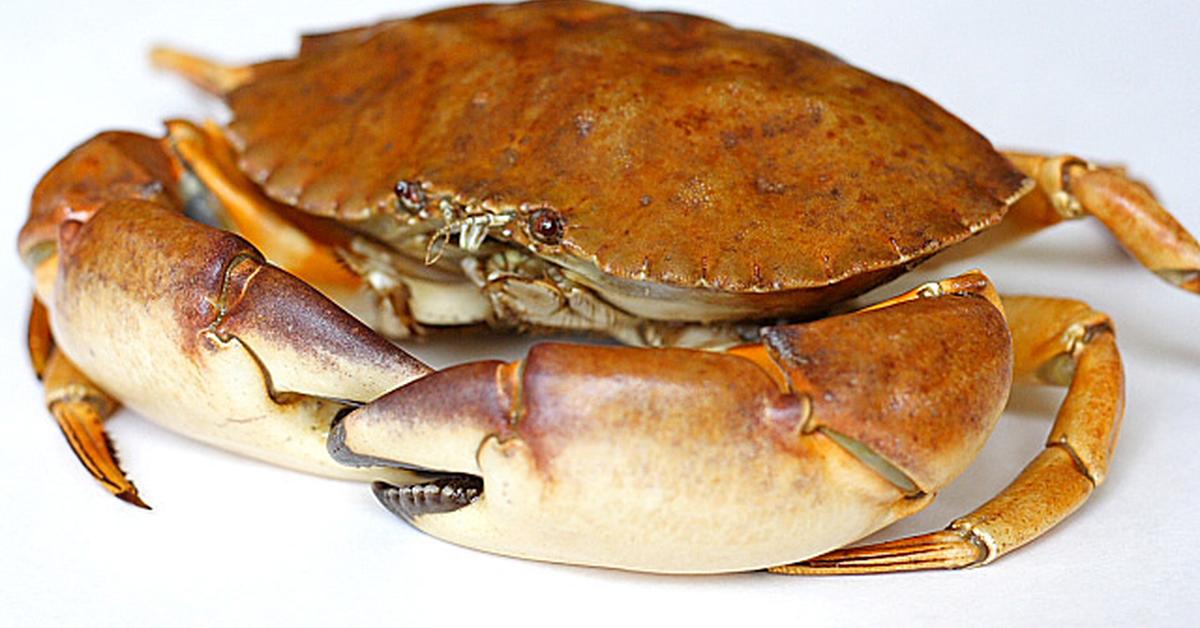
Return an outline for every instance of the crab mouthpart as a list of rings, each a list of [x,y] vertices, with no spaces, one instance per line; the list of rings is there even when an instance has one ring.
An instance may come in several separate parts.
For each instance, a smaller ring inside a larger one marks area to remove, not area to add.
[[[395,485],[376,480],[372,485],[373,492],[377,498],[389,511],[406,520],[411,520],[424,514],[436,514],[452,512],[473,504],[481,498],[483,493],[483,480],[477,476],[466,474],[437,474],[420,483],[408,485]]]

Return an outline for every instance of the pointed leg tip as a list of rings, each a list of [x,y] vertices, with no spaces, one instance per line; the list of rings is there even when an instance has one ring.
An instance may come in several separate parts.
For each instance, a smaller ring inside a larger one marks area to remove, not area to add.
[[[48,408],[76,457],[92,477],[114,496],[132,505],[147,510],[151,509],[139,496],[137,488],[126,476],[121,468],[113,446],[104,428],[104,422],[118,407],[116,401],[97,388],[60,353],[54,352],[48,364],[46,393],[48,398]]]
[[[982,564],[986,551],[957,531],[946,530],[872,545],[840,549],[797,563],[768,568],[771,573],[790,575],[856,575],[939,569],[957,569]]]
[[[201,89],[218,96],[226,94],[252,78],[252,69],[244,66],[227,66],[209,59],[164,46],[155,46],[150,52],[151,63],[157,68],[180,75]]]
[[[146,510],[152,510],[151,506],[150,506],[140,498],[136,487],[130,486],[130,487],[115,493],[114,496],[123,501],[139,508]]]

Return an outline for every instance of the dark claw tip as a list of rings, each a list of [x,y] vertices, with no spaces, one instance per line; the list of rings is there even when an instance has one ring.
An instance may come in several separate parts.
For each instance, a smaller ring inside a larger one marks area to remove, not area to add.
[[[388,510],[406,520],[410,521],[422,515],[448,513],[461,509],[478,501],[483,496],[483,482],[479,477],[466,474],[439,474],[431,476],[422,483],[403,486],[397,486],[378,481],[372,483],[372,490],[376,497]]]
[[[353,464],[352,459],[355,455],[345,446],[345,428],[343,424],[344,418],[356,408],[351,407],[345,407],[338,411],[333,418],[331,422],[329,434],[327,438],[327,450],[331,456],[337,461],[343,464]]]
[[[151,510],[153,509],[140,498],[136,489],[135,488],[131,488],[115,494],[115,496],[125,502],[146,510]]]

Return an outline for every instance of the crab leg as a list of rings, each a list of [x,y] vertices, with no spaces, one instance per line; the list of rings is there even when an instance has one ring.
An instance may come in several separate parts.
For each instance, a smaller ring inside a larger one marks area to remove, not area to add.
[[[44,380],[46,404],[76,456],[93,477],[105,488],[118,498],[139,507],[150,509],[139,496],[137,487],[129,481],[120,467],[109,439],[102,425],[119,407],[119,403],[89,380],[60,350],[52,349],[44,373]]]
[[[110,442],[103,430],[103,424],[119,407],[119,403],[86,378],[55,345],[51,331],[48,310],[35,296],[32,303],[28,329],[28,345],[32,366],[37,377],[44,382],[46,404],[68,442],[81,462],[97,481],[119,498],[140,507],[149,508],[139,497],[137,489],[122,472]]]
[[[188,199],[179,186],[181,168],[161,141],[133,134],[107,133],[83,144],[52,169],[38,186],[20,241],[22,255],[34,273],[37,296],[30,323],[30,349],[36,369],[44,361],[48,403],[80,460],[112,492],[132,502],[136,491],[117,467],[101,423],[119,402],[192,437],[286,466],[334,476],[377,478],[395,471],[351,473],[329,461],[323,445],[330,420],[341,408],[366,401],[430,370],[383,339],[294,276],[265,262],[261,254],[242,238],[189,220],[181,211]]]
[[[229,92],[253,78],[253,69],[247,66],[228,66],[197,56],[167,47],[158,47],[151,51],[151,61],[155,66],[181,75],[194,85],[214,95],[221,95]]]
[[[32,368],[38,378],[42,379],[54,348],[53,336],[50,330],[49,315],[45,307],[35,296],[32,300],[30,315],[27,330],[27,344]]]
[[[1127,177],[1121,169],[1101,167],[1072,156],[1049,156],[1009,152],[1004,155],[1020,170],[1036,182],[1036,190],[1026,196],[1013,207],[1003,224],[1009,237],[1030,232],[1070,219],[1091,215],[1100,220],[1128,252],[1144,266],[1165,280],[1187,291],[1200,293],[1200,244],[1155,198],[1146,185]]]
[[[251,242],[265,257],[344,306],[352,306],[363,287],[362,278],[348,270],[335,251],[348,248],[351,235],[348,229],[336,221],[313,217],[283,206],[264,197],[253,184],[237,170],[233,149],[216,126],[211,122],[202,127],[187,121],[173,120],[167,122],[166,142],[197,183],[194,198],[203,202],[193,202],[188,215],[209,225],[236,233]],[[363,318],[359,308],[346,307]]]
[[[324,294],[387,337],[400,338],[420,333],[421,329],[410,306],[414,302],[408,285],[427,286],[418,279],[399,280],[393,264],[379,263],[361,252],[373,245],[337,220],[310,215],[267,198],[237,167],[235,151],[219,127],[210,122],[201,127],[186,121],[167,121],[168,140],[173,150],[194,177],[205,198],[211,197],[211,202],[195,205],[203,208],[202,221],[234,232],[250,241],[272,262],[281,266]],[[375,243],[370,252],[384,247]]]
[[[796,564],[777,567],[770,571],[788,574],[854,574],[966,567],[986,564],[1040,536],[1079,507],[1105,478],[1124,409],[1123,373],[1110,319],[1077,301],[1034,297],[1005,297],[1004,303],[1014,340],[1014,380],[1070,387],[1044,449],[1005,490],[975,511],[954,521],[946,530],[882,543],[839,550]]]
[[[52,302],[58,266],[57,238],[60,230],[75,233],[81,219],[86,219],[105,203],[122,197],[148,199],[172,204],[171,189],[160,183],[175,179],[171,162],[152,139],[124,133],[107,133],[96,137],[74,151],[43,178],[34,193],[30,216],[20,234],[19,246],[22,257],[33,272],[36,292],[32,304],[28,328],[28,349],[35,374],[45,382],[47,406],[79,460],[104,487],[123,500],[145,507],[137,495],[137,488],[123,475],[103,427],[103,423],[120,405],[78,370],[57,346],[51,328],[51,316],[46,304]]]

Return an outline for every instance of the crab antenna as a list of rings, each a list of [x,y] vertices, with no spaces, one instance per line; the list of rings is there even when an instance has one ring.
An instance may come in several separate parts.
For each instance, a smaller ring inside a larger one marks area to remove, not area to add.
[[[250,66],[228,66],[174,49],[162,46],[153,48],[150,54],[151,61],[154,66],[180,75],[199,88],[216,96],[223,96],[252,78],[253,72]]]

